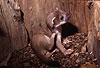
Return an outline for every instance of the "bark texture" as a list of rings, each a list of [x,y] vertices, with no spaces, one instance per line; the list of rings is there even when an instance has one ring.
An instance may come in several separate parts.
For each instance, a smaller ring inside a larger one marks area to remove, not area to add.
[[[24,24],[25,23],[21,23],[14,20],[13,14],[14,14],[8,3],[8,0],[0,0],[0,61],[1,61],[6,57],[7,57],[8,54],[15,50],[17,50],[21,49],[27,45],[27,34]]]
[[[96,57],[97,57],[99,65],[100,65],[100,56],[99,58],[100,54],[100,2],[96,1],[93,1],[92,3],[93,5],[91,9],[90,8],[91,15],[90,13],[91,17],[90,20],[91,18],[88,30],[88,47],[89,51],[93,53],[95,56]]]
[[[88,1],[77,0],[16,0],[20,6],[22,11],[24,14],[24,22],[16,22],[13,18],[13,14],[14,14],[12,10],[9,6],[8,1],[8,0],[0,0],[0,58],[3,58],[8,55],[11,51],[21,49],[27,45],[28,41],[27,37],[28,39],[27,31],[26,31],[27,29],[29,34],[30,40],[32,36],[40,30],[41,30],[41,27],[39,25],[41,24],[43,28],[47,29],[46,22],[47,15],[51,12],[57,8],[58,8],[64,11],[71,16],[69,21],[78,28],[78,32],[82,32],[88,34],[88,47],[89,51],[92,51],[98,58],[99,51],[98,51],[100,48],[98,48],[99,46],[99,41],[98,43],[99,38],[98,34],[100,27],[98,26],[100,22],[99,15],[100,17],[100,5],[98,5],[99,3],[95,1],[93,4]],[[9,1],[13,1],[14,0],[10,0]],[[66,30],[68,30],[67,28]]]

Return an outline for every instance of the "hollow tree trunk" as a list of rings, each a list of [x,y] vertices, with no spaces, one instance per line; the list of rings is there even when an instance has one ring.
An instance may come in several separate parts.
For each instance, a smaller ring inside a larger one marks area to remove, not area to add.
[[[24,14],[25,23],[29,32],[30,36],[30,39],[32,35],[33,35],[41,29],[39,26],[39,22],[40,24],[41,22],[44,27],[45,28],[46,28],[45,24],[47,15],[56,8],[58,8],[62,10],[71,15],[70,22],[76,26],[77,26],[79,32],[82,32],[88,34],[88,47],[89,51],[94,53],[96,57],[100,57],[98,56],[99,52],[98,51],[100,48],[97,47],[99,47],[97,43],[98,42],[97,38],[99,37],[97,37],[98,29],[97,30],[98,23],[96,21],[100,20],[98,19],[97,19],[100,13],[97,12],[99,11],[95,10],[100,6],[96,6],[96,5],[98,1],[96,2],[95,3],[94,9],[92,4],[88,4],[90,3],[88,2],[93,0],[82,1],[82,0],[75,1],[77,0],[33,0],[27,1],[29,0],[24,1],[18,0],[22,8],[25,15]],[[94,13],[98,13],[98,14],[95,15]],[[38,26],[39,28],[36,27]]]
[[[95,19],[94,15],[95,17],[94,11],[96,12],[94,8],[89,8],[88,1],[90,0],[86,1],[78,0],[79,1],[73,0],[17,0],[20,6],[22,11],[24,14],[24,21],[23,23],[15,22],[13,19],[13,13],[10,8],[7,2],[9,1],[7,0],[0,0],[0,41],[1,45],[0,43],[1,49],[0,54],[0,58],[5,57],[3,56],[7,56],[7,54],[11,51],[16,49],[20,49],[26,46],[28,41],[27,40],[27,33],[25,28],[27,28],[27,31],[28,29],[30,40],[31,38],[34,34],[40,30],[41,30],[41,27],[38,25],[41,23],[43,27],[43,28],[47,29],[46,25],[46,21],[47,15],[52,11],[56,9],[54,8],[58,8],[62,10],[71,15],[70,22],[76,26],[77,26],[79,32],[82,32],[88,34],[88,41],[89,39],[88,44],[88,49],[93,52],[97,55],[98,54],[96,50],[97,50],[97,41],[98,43],[97,38],[98,38],[97,33],[98,33],[97,26],[96,22],[97,18]],[[5,53],[1,53],[2,50]],[[5,41],[2,41],[3,40]],[[2,49],[3,48],[5,49]]]

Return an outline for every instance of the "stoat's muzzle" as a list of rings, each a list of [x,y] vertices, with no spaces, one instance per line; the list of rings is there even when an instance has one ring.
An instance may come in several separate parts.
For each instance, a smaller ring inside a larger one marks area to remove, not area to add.
[[[65,15],[64,14],[63,19],[64,20],[60,21],[61,22],[54,27],[56,28],[68,22],[68,20],[70,16],[68,14],[67,16]]]

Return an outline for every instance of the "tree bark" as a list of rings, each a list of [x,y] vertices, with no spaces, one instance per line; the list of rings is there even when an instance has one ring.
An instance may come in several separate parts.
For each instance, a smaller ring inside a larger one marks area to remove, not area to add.
[[[93,5],[90,11],[91,13],[91,19],[90,24],[88,30],[88,46],[89,52],[92,52],[95,56],[95,58],[96,56],[98,60],[97,60],[99,64],[100,67],[100,56],[99,58],[100,54],[100,2],[96,1],[91,2],[93,3]]]
[[[27,29],[29,34],[30,40],[32,36],[40,30],[41,30],[40,23],[43,27],[43,28],[47,29],[46,25],[47,15],[51,12],[57,8],[58,8],[66,12],[66,13],[71,15],[70,19],[69,21],[78,28],[78,32],[82,32],[88,34],[88,48],[90,52],[92,51],[97,57],[99,56],[98,53],[99,55],[98,49],[99,49],[98,35],[97,35],[100,30],[99,30],[100,28],[98,26],[100,22],[99,15],[100,14],[99,9],[100,6],[96,5],[99,3],[97,2],[95,2],[93,6],[88,3],[89,0],[87,1],[77,0],[79,1],[73,0],[14,0],[19,2],[17,3],[20,5],[21,9],[24,14],[24,22],[21,23],[19,22],[14,21],[13,16],[13,12],[10,8],[8,2],[8,0],[0,0],[0,58],[3,58],[8,55],[11,51],[16,50],[22,49],[24,47],[28,44],[28,38],[27,31],[26,31]],[[11,0],[9,1],[14,1],[12,0]]]
[[[20,23],[14,20],[12,9],[10,7],[8,3],[8,0],[0,0],[0,61],[1,61],[7,57],[7,55],[15,50],[17,50],[21,49],[26,46],[28,41],[27,40],[27,33],[25,28],[24,23]]]

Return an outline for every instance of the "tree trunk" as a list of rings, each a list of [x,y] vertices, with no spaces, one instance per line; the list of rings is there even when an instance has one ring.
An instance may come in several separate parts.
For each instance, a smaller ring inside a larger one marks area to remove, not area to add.
[[[89,28],[88,33],[88,47],[89,51],[93,53],[95,56],[96,57],[97,57],[99,65],[100,65],[100,56],[99,58],[100,54],[100,2],[96,1],[95,2],[94,0],[93,5],[90,11],[91,13],[91,19],[90,24],[88,30]]]
[[[27,44],[28,40],[27,42],[27,34],[26,29],[24,25],[24,23],[20,23],[15,21],[14,19],[12,9],[11,11],[10,7],[8,3],[8,0],[0,0],[0,63],[4,58],[5,60],[5,56],[6,58],[8,54],[15,50],[18,50],[24,48]]]
[[[14,50],[16,50],[20,49],[24,47],[28,44],[28,35],[26,30],[28,30],[30,40],[32,36],[40,30],[41,30],[40,24],[40,22],[43,27],[43,28],[47,29],[46,24],[46,19],[48,14],[57,8],[58,8],[66,12],[66,13],[71,15],[70,19],[69,21],[78,28],[78,32],[82,32],[88,34],[88,48],[91,53],[91,51],[98,57],[99,52],[96,50],[100,49],[97,47],[99,46],[98,43],[99,43],[97,39],[98,39],[98,37],[97,33],[98,33],[100,28],[98,28],[98,23],[100,23],[99,19],[99,7],[97,2],[96,1],[92,7],[92,3],[87,2],[89,1],[85,1],[77,0],[79,1],[71,0],[15,0],[16,1],[17,1],[21,8],[21,10],[24,14],[24,22],[16,22],[13,17],[13,13],[12,9],[10,9],[8,2],[8,0],[0,0],[0,44],[0,58],[3,58],[8,55],[8,53]],[[9,1],[13,1],[13,0],[9,0]],[[97,12],[98,14],[96,14]]]

